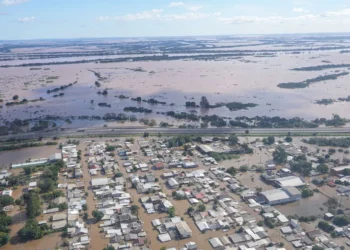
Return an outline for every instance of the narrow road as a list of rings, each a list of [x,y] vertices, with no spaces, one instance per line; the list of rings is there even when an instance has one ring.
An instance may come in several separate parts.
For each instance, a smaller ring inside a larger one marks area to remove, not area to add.
[[[0,136],[0,141],[5,141],[11,139],[35,139],[41,137],[47,138],[50,137],[73,136],[79,137],[98,136],[102,135],[103,136],[110,135],[108,136],[135,135],[140,135],[146,132],[152,135],[159,135],[157,134],[166,135],[226,135],[234,133],[237,134],[245,134],[247,129],[235,128],[217,128],[195,129],[164,128],[140,128],[130,127],[132,128],[124,127],[111,127],[107,128],[94,128],[72,129],[67,129],[60,131],[32,132],[12,135]],[[271,135],[269,134],[277,135],[285,135],[289,133],[296,134],[334,134],[339,135],[346,134],[350,134],[350,127],[343,127],[339,128],[331,127],[327,127],[323,128],[279,128],[261,129],[259,128],[249,129],[249,135]]]

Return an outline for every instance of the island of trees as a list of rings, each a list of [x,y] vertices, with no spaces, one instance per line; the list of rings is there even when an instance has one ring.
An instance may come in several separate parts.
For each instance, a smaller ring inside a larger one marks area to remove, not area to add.
[[[342,76],[348,75],[350,73],[346,72],[340,72],[342,73],[337,73],[326,75],[319,76],[315,78],[308,79],[304,81],[300,82],[295,82],[281,83],[277,85],[280,88],[293,89],[310,87],[309,86],[314,83],[321,82],[329,80],[335,80]]]

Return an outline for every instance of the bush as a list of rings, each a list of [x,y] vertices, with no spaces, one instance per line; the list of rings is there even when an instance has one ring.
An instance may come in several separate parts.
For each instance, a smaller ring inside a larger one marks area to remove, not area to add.
[[[101,211],[95,210],[92,212],[92,216],[98,221],[100,221],[103,217],[104,215]]]
[[[242,165],[244,166],[240,166],[239,171],[242,172],[247,172],[249,168],[248,167],[247,165]]]
[[[19,96],[18,95],[14,95],[12,99],[14,100],[18,100]]]
[[[335,229],[334,226],[331,225],[325,221],[321,221],[318,223],[318,227],[322,230],[328,233],[330,233]]]
[[[350,224],[350,218],[346,216],[336,216],[338,217],[334,218],[333,223],[334,224],[337,226],[341,227],[348,226],[346,225]]]
[[[0,196],[0,208],[2,208],[9,205],[13,205],[15,202],[13,198],[11,196],[7,195],[4,195]]]

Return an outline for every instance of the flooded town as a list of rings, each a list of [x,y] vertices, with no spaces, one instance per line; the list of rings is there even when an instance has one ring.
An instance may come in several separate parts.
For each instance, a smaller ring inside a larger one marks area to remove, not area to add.
[[[349,141],[347,137],[300,137],[289,135],[282,137],[272,136],[262,137],[229,135],[222,137],[180,136],[168,137],[153,137],[146,134],[137,137],[87,138],[59,138],[55,140],[43,139],[42,146],[7,151],[5,145],[11,142],[2,143],[0,156],[2,161],[1,184],[2,249],[169,249],[239,249],[317,249],[347,249],[350,245],[350,185],[350,172]]]
[[[350,250],[350,29],[350,13],[349,0],[328,1],[324,0],[214,0],[130,0],[126,1],[66,0],[0,0],[0,203],[0,250]]]

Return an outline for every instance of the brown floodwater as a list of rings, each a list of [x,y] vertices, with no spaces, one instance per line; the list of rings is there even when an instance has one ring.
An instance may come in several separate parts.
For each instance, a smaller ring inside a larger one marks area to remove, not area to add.
[[[107,112],[122,113],[125,106],[141,106],[153,110],[153,114],[134,114],[139,118],[154,118],[159,121],[175,123],[174,119],[165,116],[159,113],[173,110],[187,112],[194,109],[189,109],[184,106],[186,101],[195,101],[199,103],[201,96],[206,96],[210,103],[223,102],[252,102],[260,105],[254,108],[232,112],[225,107],[207,110],[195,109],[198,115],[218,115],[232,118],[243,115],[251,117],[258,115],[290,117],[298,116],[308,119],[319,117],[330,118],[334,112],[344,117],[349,117],[350,103],[336,103],[328,106],[318,105],[314,103],[317,99],[346,97],[348,95],[350,75],[341,77],[336,80],[316,83],[307,88],[301,89],[281,89],[276,86],[282,82],[288,82],[301,81],[327,73],[334,73],[336,70],[312,71],[290,71],[291,68],[324,64],[323,59],[335,64],[350,63],[350,58],[345,54],[341,54],[337,51],[315,51],[308,53],[295,54],[277,53],[277,57],[267,57],[263,58],[247,57],[240,59],[229,59],[214,61],[169,61],[131,62],[100,64],[51,65],[38,70],[32,70],[28,67],[10,68],[0,68],[0,97],[6,101],[10,100],[13,95],[18,94],[20,98],[35,99],[43,96],[46,101],[29,103],[22,105],[0,108],[0,114],[3,119],[28,118],[47,114],[63,116],[94,115],[103,116]],[[126,99],[116,98],[121,94],[131,97],[153,98],[165,102],[169,105],[153,105],[145,103],[139,103]],[[55,93],[47,94],[46,90],[70,83],[75,81],[79,82],[63,91],[65,96],[54,98]],[[84,125],[103,124],[102,122],[75,121],[73,125],[65,124],[65,126],[83,127]],[[106,80],[99,80],[102,85],[99,89],[93,84],[97,79],[90,69],[100,73]],[[97,91],[108,88],[108,96],[97,95]],[[112,108],[98,107],[100,102],[111,104]],[[140,67],[143,71],[134,71]],[[57,79],[49,78],[58,75]]]
[[[8,151],[0,152],[0,160],[1,158],[0,167],[2,168],[6,168],[10,167],[11,164],[19,163],[23,163],[28,160],[31,159],[48,158],[51,154],[56,153],[60,151],[57,145],[52,145],[54,146],[45,146],[39,147],[25,148],[17,150]]]

